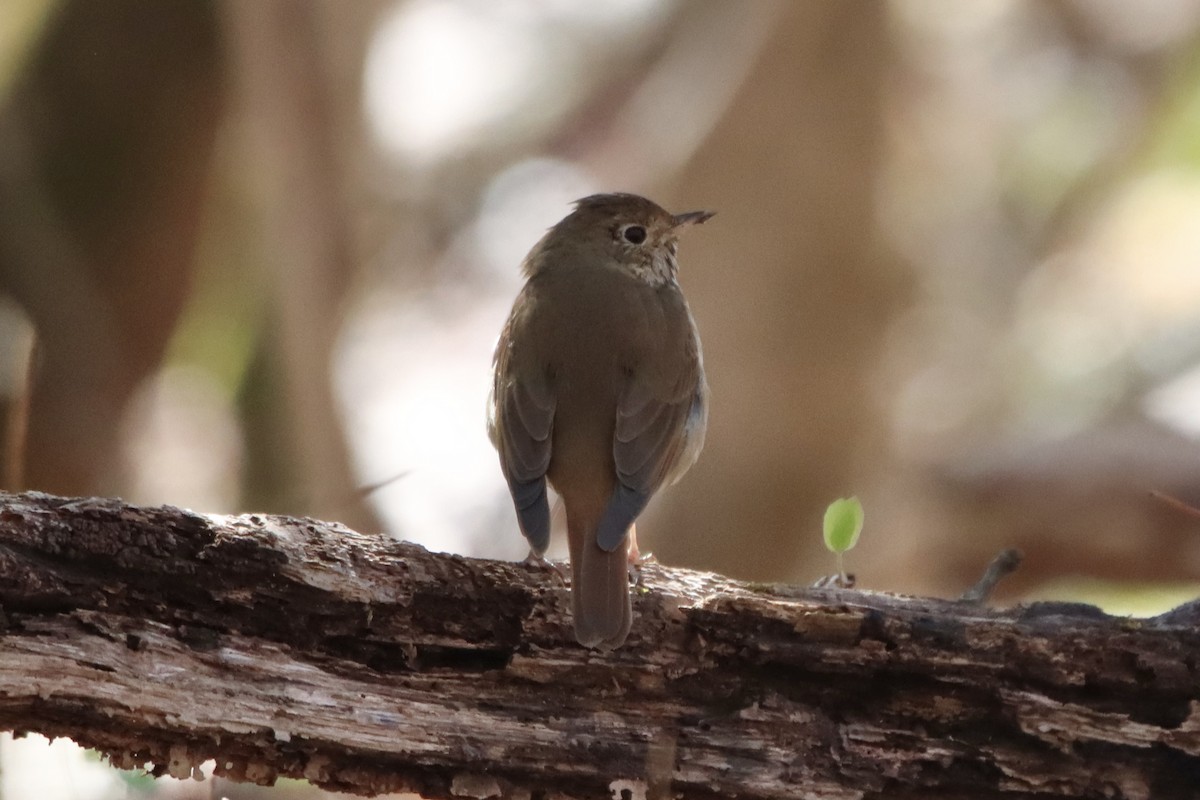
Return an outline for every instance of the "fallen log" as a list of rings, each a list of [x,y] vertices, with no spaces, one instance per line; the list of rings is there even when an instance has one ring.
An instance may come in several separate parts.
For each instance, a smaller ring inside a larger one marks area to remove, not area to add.
[[[1191,603],[1152,619],[1116,618],[1084,604],[1040,603],[1009,609],[872,592],[741,583],[711,574],[647,565],[635,594],[635,625],[627,646],[603,655],[573,643],[567,589],[545,572],[514,564],[432,553],[417,546],[319,521],[262,515],[223,516],[95,498],[68,499],[28,492],[0,497],[0,728],[69,738],[105,753],[117,766],[185,777],[210,758],[218,775],[267,785],[283,775],[362,795],[405,790],[431,797],[944,798],[1191,798],[1200,795],[1200,604]]]

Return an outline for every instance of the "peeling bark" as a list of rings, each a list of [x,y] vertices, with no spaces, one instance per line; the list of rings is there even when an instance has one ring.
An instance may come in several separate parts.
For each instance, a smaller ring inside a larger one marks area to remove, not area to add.
[[[1114,618],[1083,604],[1037,604],[1000,612],[964,603],[846,590],[747,585],[713,575],[651,565],[645,569],[630,643],[608,655],[574,645],[566,589],[543,573],[512,564],[457,557],[303,518],[204,515],[168,507],[140,509],[115,500],[0,494],[0,727],[69,738],[107,753],[116,765],[184,776],[211,757],[220,775],[263,784],[286,775],[361,795],[411,789],[430,797],[629,797],[746,798],[1192,798],[1200,792],[1199,604],[1190,604],[1150,620]]]

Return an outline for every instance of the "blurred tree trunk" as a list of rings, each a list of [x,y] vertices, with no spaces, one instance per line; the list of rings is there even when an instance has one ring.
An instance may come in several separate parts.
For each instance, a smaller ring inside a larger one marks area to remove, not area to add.
[[[25,450],[24,485],[53,492],[88,494],[115,489],[119,421],[126,402],[140,381],[158,366],[187,296],[210,156],[222,109],[220,36],[212,2],[161,3],[150,0],[72,0],[59,7],[0,114],[0,291],[11,295],[32,319],[38,338]]]
[[[646,525],[648,543],[666,560],[745,576],[778,577],[791,574],[819,548],[821,515],[828,501],[863,488],[850,482],[864,459],[878,452],[884,425],[882,410],[870,396],[884,330],[907,302],[907,274],[879,244],[874,220],[876,180],[884,141],[882,98],[886,71],[891,63],[886,5],[824,2],[785,3],[768,43],[727,113],[667,195],[719,211],[712,229],[689,244],[683,281],[701,329],[713,396],[707,450],[679,489],[665,493],[656,524]],[[679,530],[677,537],[654,538],[655,529]],[[802,572],[815,574],[829,569],[807,565]]]
[[[320,9],[316,3],[266,0],[248,3],[232,0],[223,6],[229,27],[239,97],[247,130],[244,161],[257,197],[262,232],[261,255],[274,302],[274,332],[265,342],[245,402],[251,465],[246,501],[247,505],[339,518],[364,531],[381,527],[369,509],[356,499],[356,486],[333,390],[331,368],[333,349],[342,319],[342,308],[355,271],[354,248],[344,200],[342,165],[346,155],[339,146],[338,125],[343,121],[330,90],[331,79],[323,53]],[[284,397],[283,404],[256,403],[255,397]]]

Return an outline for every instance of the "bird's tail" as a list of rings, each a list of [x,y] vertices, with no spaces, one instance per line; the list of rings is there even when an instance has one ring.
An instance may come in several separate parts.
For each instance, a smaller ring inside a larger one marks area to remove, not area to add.
[[[604,551],[597,543],[596,534],[600,513],[575,512],[567,505],[567,519],[571,553],[572,581],[571,591],[574,627],[577,640],[584,646],[605,650],[615,649],[624,642],[631,628],[632,614],[628,570],[628,535],[623,543],[611,552]]]

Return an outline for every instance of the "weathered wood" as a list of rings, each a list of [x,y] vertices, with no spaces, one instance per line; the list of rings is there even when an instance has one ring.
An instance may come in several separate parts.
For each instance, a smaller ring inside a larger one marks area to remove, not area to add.
[[[1200,795],[1199,604],[1143,621],[1110,617],[1089,606],[1045,603],[1001,612],[967,604],[865,592],[748,585],[712,575],[648,565],[636,602],[636,622],[628,645],[605,656],[573,644],[565,589],[547,574],[511,564],[449,556],[313,520],[262,516],[216,517],[167,507],[141,509],[112,500],[0,494],[0,727],[69,738],[107,753],[117,765],[185,776],[204,759],[216,758],[218,774],[267,784],[279,776],[303,777],[333,789],[368,794],[407,789],[433,797],[604,797],[771,798],[1188,798]]]

